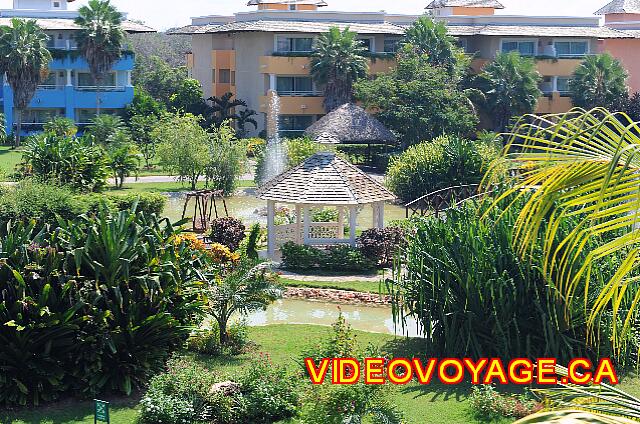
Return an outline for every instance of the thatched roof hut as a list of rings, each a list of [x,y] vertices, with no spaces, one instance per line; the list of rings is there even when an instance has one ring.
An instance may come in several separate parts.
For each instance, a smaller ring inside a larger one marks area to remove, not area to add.
[[[354,104],[344,104],[326,115],[307,128],[305,134],[317,141],[326,143],[371,144],[387,144],[394,143],[396,139],[395,135],[378,120],[374,117],[370,115],[362,108]]]

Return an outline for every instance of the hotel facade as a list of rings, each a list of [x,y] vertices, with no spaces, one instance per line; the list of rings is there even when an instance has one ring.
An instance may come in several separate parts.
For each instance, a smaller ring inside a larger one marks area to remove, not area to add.
[[[40,131],[44,123],[56,117],[66,117],[81,125],[88,123],[96,114],[98,100],[103,113],[120,113],[133,99],[133,89],[131,77],[134,66],[134,52],[124,51],[121,59],[116,62],[100,88],[99,96],[96,95],[97,88],[91,76],[87,62],[78,52],[74,34],[79,28],[73,21],[78,15],[77,11],[68,9],[68,4],[75,0],[14,0],[12,9],[0,10],[0,25],[9,25],[12,18],[35,19],[40,27],[44,29],[49,37],[48,46],[53,58],[49,65],[48,76],[37,89],[29,106],[23,113],[23,130],[25,134]],[[1,95],[2,107],[6,122],[7,131],[14,127],[15,113],[13,102],[13,92],[5,79]],[[125,20],[122,27],[127,33],[155,32],[152,28]]]
[[[206,16],[193,18],[191,25],[175,30],[176,34],[192,35],[192,51],[187,58],[190,75],[201,82],[206,97],[222,95],[230,91],[263,115],[256,133],[265,130],[267,112],[270,105],[267,94],[274,89],[280,97],[280,129],[284,135],[302,132],[325,113],[321,88],[316,86],[310,75],[310,55],[316,38],[333,26],[354,30],[370,53],[370,75],[387,72],[394,67],[394,53],[405,31],[420,15],[400,15],[381,12],[345,12],[325,11],[327,3],[322,0],[251,0],[248,4],[256,9],[229,16]],[[538,103],[537,113],[564,112],[572,107],[566,84],[576,68],[587,55],[608,51],[618,57],[629,70],[631,90],[640,90],[640,1],[636,0],[615,0],[591,17],[554,17],[518,16],[495,12],[505,7],[496,0],[436,0],[426,5],[426,12],[435,19],[446,23],[450,34],[456,37],[466,53],[473,56],[472,68],[477,72],[499,52],[517,51],[536,60],[537,68],[543,78],[540,88],[543,94]]]

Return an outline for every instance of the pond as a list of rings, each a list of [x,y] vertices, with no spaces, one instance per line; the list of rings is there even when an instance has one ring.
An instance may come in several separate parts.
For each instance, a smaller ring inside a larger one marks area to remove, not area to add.
[[[258,222],[266,226],[266,215],[260,212],[266,208],[266,202],[255,197],[255,189],[250,188],[239,191],[236,195],[226,198],[226,203],[229,213],[229,215],[240,219],[248,226],[254,223]],[[175,221],[181,218],[185,200],[185,193],[175,192],[177,193],[164,193],[169,198],[164,212],[166,216]],[[392,204],[387,204],[385,208],[385,223],[405,218],[405,209],[400,206]],[[373,210],[371,206],[367,206],[363,208],[358,217],[358,223],[359,229],[366,229],[372,227],[373,217]],[[192,215],[194,202],[192,201],[187,212],[187,216]],[[224,216],[222,205],[218,204],[220,216]]]
[[[266,311],[261,311],[251,314],[247,320],[249,326],[262,326],[272,324],[307,324],[328,326],[334,323],[341,312],[353,329],[369,332],[402,335],[413,337],[420,336],[416,320],[408,320],[405,331],[400,327],[395,328],[390,307],[338,304],[296,299],[282,299],[269,306]]]

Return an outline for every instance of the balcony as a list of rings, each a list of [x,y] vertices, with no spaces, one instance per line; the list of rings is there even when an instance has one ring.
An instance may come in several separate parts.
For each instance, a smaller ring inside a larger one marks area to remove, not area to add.
[[[277,92],[278,96],[283,97],[314,97],[321,96],[324,94],[320,91],[315,90],[309,91],[284,91],[280,90],[278,91]]]
[[[584,59],[572,57],[560,57],[556,58],[546,57],[536,57],[536,65],[537,69],[542,76],[571,76],[577,67],[582,63]],[[474,73],[480,73],[484,66],[492,60],[487,59],[477,58],[472,60],[471,67]]]
[[[326,113],[323,105],[324,97],[320,96],[311,97],[299,96],[286,96],[280,98],[280,115],[322,115]],[[269,96],[260,96],[260,112],[268,113],[269,105]]]
[[[539,98],[537,108],[535,112],[540,114],[559,113],[564,113],[572,109],[573,105],[570,97],[563,96],[561,92],[556,91],[548,93],[545,93],[545,96]]]
[[[236,66],[235,60],[236,58],[235,54],[235,50],[211,50],[211,69],[224,69],[235,70]]]
[[[49,69],[79,69],[88,70],[89,68],[88,64],[84,58],[80,54],[77,50],[58,50],[56,51],[52,51],[52,60],[49,64]],[[113,71],[126,71],[134,69],[134,54],[131,52],[124,52],[122,57],[116,62],[112,68]]]
[[[264,74],[269,74],[295,76],[309,76],[311,69],[311,58],[308,56],[285,56],[274,55],[270,56],[261,56],[259,64],[260,72]],[[396,63],[394,58],[387,55],[381,55],[380,57],[374,56],[369,59],[369,73],[373,75],[387,73],[395,67]]]

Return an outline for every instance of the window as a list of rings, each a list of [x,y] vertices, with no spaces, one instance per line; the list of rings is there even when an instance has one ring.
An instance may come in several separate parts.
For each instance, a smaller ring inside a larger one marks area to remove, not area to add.
[[[313,86],[312,78],[308,77],[282,77],[278,76],[276,83],[276,89],[279,95],[309,95],[314,93]]]
[[[575,56],[580,57],[588,54],[589,50],[588,41],[584,40],[580,40],[578,41],[557,41],[553,43],[555,47],[557,56],[562,57],[571,56]]]
[[[313,122],[312,116],[308,115],[285,115],[280,117],[280,130],[285,133],[289,133],[302,132],[308,128]]]
[[[289,10],[291,11],[295,11],[296,9],[296,5],[294,4],[290,4],[289,6]]]
[[[540,84],[539,88],[545,95],[549,95],[554,91],[553,82],[553,77],[544,77],[544,78]]]
[[[27,109],[24,113],[23,122],[26,124],[42,124],[50,121],[57,117],[64,116],[64,109]]]
[[[569,87],[568,83],[570,79],[569,77],[557,77],[556,87],[558,92],[562,95],[567,95],[569,92]]]
[[[60,1],[54,1],[52,2],[53,8],[60,8],[61,4]]]
[[[230,84],[231,82],[231,73],[230,69],[219,69],[218,74],[218,83],[225,84]]]
[[[533,40],[503,40],[501,46],[501,52],[506,53],[515,51],[524,56],[533,56],[536,54],[536,50],[537,42]]]
[[[40,87],[43,88],[51,88],[56,86],[57,84],[56,72],[49,72],[46,78],[41,82]]]
[[[384,43],[384,52],[393,53],[397,51],[400,44],[401,39],[399,38],[385,38]]]
[[[86,72],[79,72],[77,75],[77,87],[94,87],[98,85],[90,73]],[[107,74],[101,83],[101,87],[116,87],[116,72],[112,72]]]
[[[360,38],[359,40],[364,48],[370,52],[373,52],[374,50],[374,39],[372,38]]]
[[[212,69],[212,83],[214,83],[215,84],[217,79],[216,78],[216,69]]]
[[[77,118],[78,116],[77,122],[83,124],[87,124],[91,122],[97,115],[97,109],[79,109],[77,113]],[[112,115],[117,116],[120,111],[116,109],[101,109],[101,115]]]
[[[313,48],[313,38],[305,38],[289,37],[277,36],[276,51],[279,52],[311,52]]]

